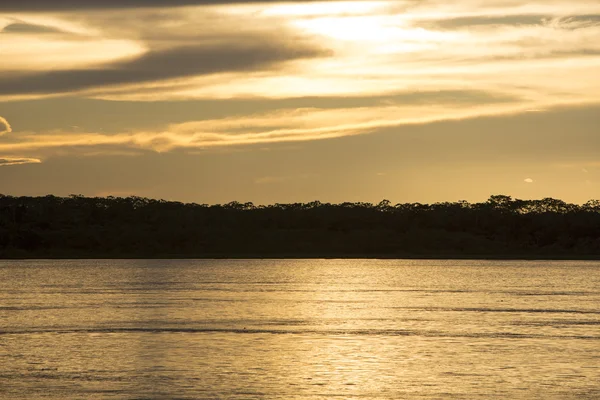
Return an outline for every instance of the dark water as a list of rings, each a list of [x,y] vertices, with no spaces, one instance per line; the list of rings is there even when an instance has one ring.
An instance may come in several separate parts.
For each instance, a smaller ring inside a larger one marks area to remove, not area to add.
[[[196,399],[303,398],[316,399],[479,398],[600,399],[600,262],[304,260],[189,260],[117,261],[0,261],[0,399]]]

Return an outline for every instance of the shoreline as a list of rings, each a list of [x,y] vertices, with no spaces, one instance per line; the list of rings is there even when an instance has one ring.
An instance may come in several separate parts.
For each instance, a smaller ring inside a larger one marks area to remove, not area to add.
[[[341,260],[454,260],[511,261],[600,261],[600,255],[574,255],[570,254],[556,255],[529,254],[513,255],[447,255],[443,254],[427,255],[402,255],[376,254],[372,255],[358,254],[316,254],[312,255],[302,254],[242,254],[228,255],[218,254],[196,255],[171,255],[167,254],[155,255],[98,255],[78,255],[74,256],[60,255],[46,255],[0,256],[0,261],[53,260],[229,260],[332,260],[336,259]]]

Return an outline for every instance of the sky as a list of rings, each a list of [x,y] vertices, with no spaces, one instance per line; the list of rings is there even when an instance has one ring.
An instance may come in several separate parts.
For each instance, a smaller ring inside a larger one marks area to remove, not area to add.
[[[13,195],[139,196],[209,204],[237,201],[261,204],[319,201],[328,202],[405,202],[482,201],[497,193],[524,199],[554,197],[578,204],[600,197],[600,3],[596,0],[461,0],[313,1],[115,0],[1,0],[0,5],[0,194]]]

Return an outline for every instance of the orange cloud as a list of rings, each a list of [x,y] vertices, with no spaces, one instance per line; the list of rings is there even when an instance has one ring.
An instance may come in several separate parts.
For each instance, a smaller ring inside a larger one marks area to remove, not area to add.
[[[487,115],[504,115],[522,112],[531,106],[516,103],[491,104],[462,106],[451,106],[444,104],[432,104],[427,107],[388,105],[369,107],[334,109],[322,109],[304,108],[225,118],[173,124],[161,130],[149,130],[108,134],[97,132],[82,132],[78,133],[58,131],[42,132],[21,132],[16,142],[0,143],[0,152],[15,154],[32,154],[36,156],[44,156],[54,154],[68,148],[79,153],[88,151],[95,146],[99,152],[105,151],[109,152],[116,147],[122,149],[136,149],[165,152],[177,149],[192,149],[303,141],[320,140],[367,133],[382,128],[406,125],[426,124],[438,121],[467,119]]]

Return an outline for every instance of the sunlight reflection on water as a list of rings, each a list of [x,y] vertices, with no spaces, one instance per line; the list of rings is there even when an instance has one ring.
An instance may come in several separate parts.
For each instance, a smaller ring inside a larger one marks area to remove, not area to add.
[[[0,398],[23,399],[48,398],[240,398],[427,398],[600,398],[600,262],[578,262],[338,260],[92,260],[88,261],[0,261]]]

